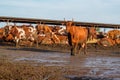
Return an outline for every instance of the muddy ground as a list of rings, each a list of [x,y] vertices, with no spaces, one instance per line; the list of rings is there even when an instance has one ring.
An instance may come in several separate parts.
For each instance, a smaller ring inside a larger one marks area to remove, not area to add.
[[[24,47],[22,46],[19,48],[14,47],[14,45],[3,43],[1,43],[0,46],[0,70],[5,74],[0,74],[0,80],[120,80],[120,45],[115,46],[111,47],[104,47],[93,44],[89,44],[87,49],[88,53],[87,55],[84,55],[83,52],[80,54],[76,56],[70,56],[70,47],[67,45],[39,45],[39,47],[38,48],[32,47]],[[13,77],[13,75],[18,75],[15,77]],[[24,69],[23,67],[21,68],[20,66],[24,66]],[[26,73],[28,77],[25,76]],[[40,77],[36,77],[36,75],[38,76]],[[42,69],[41,67],[42,65]],[[43,68],[44,66],[44,70]],[[43,73],[44,71],[44,75]],[[22,79],[21,77],[22,75]]]

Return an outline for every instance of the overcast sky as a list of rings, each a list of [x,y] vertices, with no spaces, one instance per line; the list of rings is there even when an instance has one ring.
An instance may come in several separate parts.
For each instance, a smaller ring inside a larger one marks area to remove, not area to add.
[[[67,20],[72,20],[73,17],[74,21],[91,22],[107,23],[120,24],[120,0],[0,0],[0,16],[20,17],[28,18],[32,18],[49,19],[60,20],[64,20],[64,17]]]

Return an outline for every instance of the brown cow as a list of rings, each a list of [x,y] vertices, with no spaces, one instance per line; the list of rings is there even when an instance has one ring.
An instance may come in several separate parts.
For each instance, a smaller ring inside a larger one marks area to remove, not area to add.
[[[120,43],[120,38],[118,38],[114,40],[115,42],[115,44],[119,45]]]
[[[97,37],[96,31],[95,27],[91,27],[90,29],[89,27],[89,34],[90,32],[89,36],[89,40],[92,40]]]
[[[66,30],[68,34],[68,42],[71,47],[71,55],[75,55],[77,53],[80,53],[82,47],[83,49],[84,47],[84,54],[88,53],[86,51],[87,46],[85,45],[88,43],[86,43],[88,39],[90,34],[91,34],[89,28],[80,27],[76,26],[73,25],[73,22],[69,21],[67,22],[66,23]],[[79,49],[78,52],[77,51],[77,49]]]
[[[44,42],[47,42],[47,40],[50,41],[50,44],[52,40],[53,43],[60,43],[60,41],[56,34],[52,31],[54,31],[54,28],[51,26],[39,24],[36,26],[36,28],[38,32],[39,37],[43,37],[41,38],[43,39],[37,38],[41,40],[38,40],[38,42],[42,43],[44,39]]]
[[[13,25],[8,25],[4,26],[5,37],[5,41],[10,42],[8,41],[13,42],[14,42],[14,38],[12,34],[11,35],[10,31],[13,27]]]
[[[7,34],[5,40],[5,41],[9,42],[13,42],[14,40],[14,38],[12,34]]]
[[[110,38],[104,38],[100,39],[97,43],[99,44],[97,45],[103,45],[101,46],[107,47],[115,45],[115,41]]]
[[[109,38],[114,39],[120,38],[120,30],[118,29],[119,30],[115,29],[117,30],[112,30],[108,31],[108,33],[107,34]]]
[[[0,28],[0,41],[4,41],[5,36],[5,32],[4,28]]]
[[[120,44],[120,30],[111,30],[107,32],[105,37],[101,39],[98,41],[98,45],[101,45],[106,47],[113,46],[119,44]]]

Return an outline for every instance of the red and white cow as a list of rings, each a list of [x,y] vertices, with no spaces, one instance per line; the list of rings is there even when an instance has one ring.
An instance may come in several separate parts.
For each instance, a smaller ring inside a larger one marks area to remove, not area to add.
[[[9,31],[9,35],[10,34],[14,37],[14,41],[16,44],[16,46],[17,48],[20,41],[21,40],[27,39],[26,38],[25,32],[23,28],[17,26],[13,26]]]
[[[30,41],[33,41],[34,43],[35,39],[37,33],[36,28],[30,25],[23,25],[21,26],[25,32],[26,39]]]
[[[35,39],[36,34],[35,36],[36,30],[36,29],[30,25],[25,25],[19,26],[13,25],[15,26],[6,26],[5,28],[7,36],[6,37],[7,42],[8,41],[12,41],[12,40],[16,43],[16,47],[20,46],[18,45],[20,41],[25,41],[27,44],[27,41],[33,42],[37,39]]]
[[[35,26],[37,27],[36,28],[38,33],[38,38],[39,36],[38,40],[41,44],[44,40],[44,43],[50,43],[48,44],[55,43],[59,43],[60,41],[56,34],[55,34],[54,30],[55,28],[51,26],[39,24]],[[40,37],[41,37],[41,38],[40,39]]]

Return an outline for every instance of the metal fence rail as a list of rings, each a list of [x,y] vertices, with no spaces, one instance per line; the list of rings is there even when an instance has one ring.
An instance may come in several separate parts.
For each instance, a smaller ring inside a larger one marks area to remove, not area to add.
[[[65,21],[66,20],[57,20],[43,19],[39,19],[31,18],[27,18],[13,17],[0,16],[0,22],[6,22],[19,23],[24,23],[37,24],[41,23],[42,24],[56,25],[64,25]],[[120,28],[120,24],[112,24],[98,23],[84,22],[74,21],[74,25],[81,26],[89,27],[93,27],[106,28],[118,28],[119,29]]]

